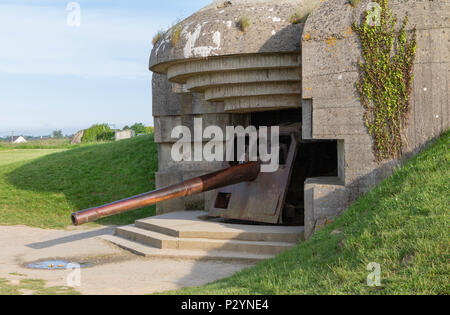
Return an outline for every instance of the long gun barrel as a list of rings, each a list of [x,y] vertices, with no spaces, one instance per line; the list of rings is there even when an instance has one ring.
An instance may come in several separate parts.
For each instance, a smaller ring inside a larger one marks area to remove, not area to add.
[[[77,212],[72,214],[72,222],[76,226],[97,220],[101,218],[110,216],[125,212],[140,209],[161,202],[173,199],[192,195],[244,182],[250,182],[256,179],[260,173],[261,167],[260,162],[251,162],[242,164],[202,176],[188,180],[178,184],[159,189],[129,198],[101,206]]]

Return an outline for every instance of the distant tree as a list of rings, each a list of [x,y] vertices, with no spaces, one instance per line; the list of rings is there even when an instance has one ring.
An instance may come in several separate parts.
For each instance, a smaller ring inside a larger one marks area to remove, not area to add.
[[[124,127],[123,127],[122,131],[123,129],[123,131],[132,129],[127,125]]]
[[[60,139],[63,138],[62,130],[55,130],[54,132],[53,130],[52,137],[56,139]]]
[[[149,132],[143,123],[136,123],[130,127],[130,129],[134,130],[136,134],[136,135],[141,134],[146,134]]]
[[[114,131],[110,128],[108,124],[96,124],[85,130],[83,135],[82,140],[83,143],[87,142],[108,141],[112,141],[114,138]]]

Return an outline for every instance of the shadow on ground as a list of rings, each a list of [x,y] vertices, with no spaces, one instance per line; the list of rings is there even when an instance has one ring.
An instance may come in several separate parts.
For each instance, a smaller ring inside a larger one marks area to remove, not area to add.
[[[53,239],[41,242],[37,242],[26,245],[27,247],[35,249],[43,249],[53,247],[59,245],[70,243],[77,241],[89,239],[105,235],[113,235],[115,228],[113,227],[103,228],[103,229],[84,232],[79,233],[63,237]]]

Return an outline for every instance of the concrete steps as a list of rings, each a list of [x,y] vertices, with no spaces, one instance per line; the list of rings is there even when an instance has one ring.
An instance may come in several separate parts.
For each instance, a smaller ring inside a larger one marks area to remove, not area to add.
[[[303,240],[304,232],[303,227],[289,227],[254,225],[233,224],[216,221],[201,220],[207,213],[199,211],[194,212],[178,212],[136,221],[136,224],[117,228],[114,236],[104,236],[103,239],[138,255],[149,257],[158,257],[196,259],[206,259],[258,261],[270,258],[295,246],[299,240]]]
[[[119,237],[110,235],[101,236],[102,239],[134,254],[148,258],[180,259],[197,260],[207,260],[230,261],[238,261],[251,263],[269,259],[273,257],[272,255],[253,254],[237,252],[219,251],[186,250],[160,249],[148,246]]]
[[[202,212],[194,212],[192,216],[194,218],[186,223],[182,219],[178,222],[167,220],[159,219],[167,216],[167,215],[135,221],[135,226],[142,229],[156,232],[179,238],[189,238],[227,240],[255,241],[266,242],[276,242],[295,243],[300,240],[303,240],[303,235],[304,231],[303,227],[288,227],[274,226],[256,225],[234,224],[227,224],[205,221],[194,219],[197,215],[205,214]]]
[[[193,238],[179,238],[159,233],[138,228],[133,225],[131,226],[121,227],[116,230],[116,236],[135,241],[143,244],[162,249],[203,250],[215,250],[232,251],[271,255],[276,255],[296,245],[295,243],[277,242],[259,242],[251,241],[229,240],[224,240]]]

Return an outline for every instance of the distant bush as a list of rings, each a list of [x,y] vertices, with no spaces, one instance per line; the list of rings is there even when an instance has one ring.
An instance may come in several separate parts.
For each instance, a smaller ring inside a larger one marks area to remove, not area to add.
[[[60,139],[64,138],[62,131],[63,130],[55,130],[54,132],[53,130],[52,137],[55,139]]]
[[[135,131],[136,135],[141,134],[147,134],[147,130],[144,124],[140,123],[136,123],[130,127],[131,129]]]
[[[82,140],[83,143],[89,142],[106,141],[110,141],[114,140],[114,136],[115,132],[106,124],[96,124],[85,130]]]
[[[97,137],[97,141],[113,141],[115,137],[115,131],[109,131],[101,134]]]
[[[154,127],[148,127],[146,126],[142,123],[136,123],[130,127],[128,126],[126,126],[122,129],[125,130],[132,130],[134,131],[136,135],[149,134],[153,134],[154,132]]]

